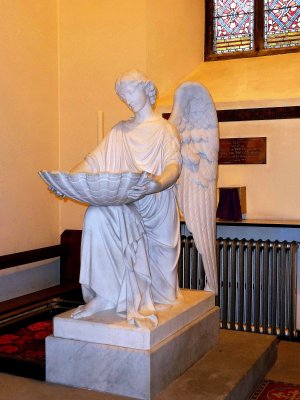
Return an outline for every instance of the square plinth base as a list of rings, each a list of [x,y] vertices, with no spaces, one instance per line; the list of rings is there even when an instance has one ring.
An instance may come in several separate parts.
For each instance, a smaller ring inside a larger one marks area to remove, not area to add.
[[[118,346],[144,350],[148,350],[185,326],[214,307],[215,303],[215,295],[211,292],[192,290],[180,290],[180,296],[177,302],[171,306],[157,312],[159,322],[157,327],[138,327],[133,324],[129,324],[126,319],[122,318],[113,310],[108,310],[100,312],[91,316],[80,319],[71,319],[72,310],[60,314],[54,318],[53,325],[53,336],[62,338],[78,340],[88,342]]]
[[[150,350],[136,349],[112,345],[94,343],[78,340],[49,336],[46,341],[46,380],[50,382],[127,396],[140,399],[151,399],[198,360],[217,343],[219,334],[219,307],[214,307],[165,339],[153,346]]]

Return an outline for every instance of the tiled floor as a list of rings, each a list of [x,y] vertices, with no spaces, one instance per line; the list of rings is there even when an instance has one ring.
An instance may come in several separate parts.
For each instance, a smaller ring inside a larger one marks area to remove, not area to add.
[[[269,372],[266,377],[266,379],[296,384],[300,384],[300,342],[294,342],[280,341],[278,349],[278,356],[277,361],[273,367]]]
[[[0,374],[0,400],[88,400],[114,400],[124,398],[124,397],[117,396],[61,386],[24,378],[16,377],[12,375]],[[300,384],[300,343],[282,341],[279,344],[277,361],[265,378],[276,381]],[[176,400],[173,396],[172,400]]]

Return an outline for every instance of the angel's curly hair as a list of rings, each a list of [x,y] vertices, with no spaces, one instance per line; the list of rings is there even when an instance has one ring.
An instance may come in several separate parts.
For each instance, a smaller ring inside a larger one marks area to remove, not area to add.
[[[157,95],[157,89],[154,83],[149,79],[141,72],[137,70],[129,70],[117,78],[115,85],[115,90],[118,95],[119,95],[119,91],[122,84],[126,83],[130,83],[137,86],[139,85],[142,86],[145,91],[145,92],[149,99],[150,103],[153,107],[156,101]]]

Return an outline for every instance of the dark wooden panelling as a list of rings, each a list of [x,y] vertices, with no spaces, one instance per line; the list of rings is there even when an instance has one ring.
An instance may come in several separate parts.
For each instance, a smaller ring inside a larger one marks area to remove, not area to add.
[[[60,285],[52,287],[12,299],[1,302],[0,309],[0,313],[7,312],[45,300],[50,299],[56,296],[63,296],[67,298],[81,299],[80,292],[79,276],[80,268],[80,260],[81,230],[65,230],[61,236],[61,244],[59,245],[12,254],[0,257],[0,269],[9,268],[18,265],[27,264],[32,262],[44,260],[55,257],[61,257],[60,264],[61,277],[60,278]]]
[[[21,252],[13,254],[6,255],[0,256],[0,269],[3,269],[15,266],[48,259],[61,256],[63,253],[63,247],[60,245],[53,246]]]
[[[32,293],[12,299],[1,302],[0,307],[0,314],[13,311],[18,309],[22,307],[29,306],[36,303],[46,300],[51,299],[57,296],[64,296],[64,298],[69,298],[75,292],[74,298],[80,299],[80,292],[79,294],[80,286],[78,282],[77,283],[73,283],[62,285],[60,285],[45,289]]]
[[[218,110],[217,113],[219,122],[247,121],[256,120],[268,120],[287,119],[300,118],[300,106],[292,106],[288,107],[280,107],[260,108],[246,109],[224,110]]]
[[[70,283],[74,283],[79,282],[80,264],[80,253],[82,230],[65,230],[61,236],[61,244],[64,250],[61,257],[61,284]]]
[[[259,120],[266,120],[289,119],[300,118],[300,106],[289,106],[285,107],[275,107],[261,108],[243,109],[221,110],[217,110],[218,122],[231,122]],[[162,115],[165,119],[169,119],[171,113],[163,113]]]

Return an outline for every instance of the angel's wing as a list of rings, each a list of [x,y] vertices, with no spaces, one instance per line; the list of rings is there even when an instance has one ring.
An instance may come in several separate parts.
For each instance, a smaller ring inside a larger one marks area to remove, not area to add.
[[[181,175],[177,183],[178,187],[178,197],[179,205],[183,213],[187,227],[192,233],[198,250],[202,257],[207,280],[205,289],[218,293],[218,284],[216,258],[216,235],[215,231],[216,205],[216,182],[219,144],[218,135],[218,125],[217,116],[214,104],[209,93],[205,87],[199,84],[191,82],[187,82],[179,86],[175,93],[173,110],[169,121],[176,126],[179,132],[181,140],[181,151],[183,162]]]

